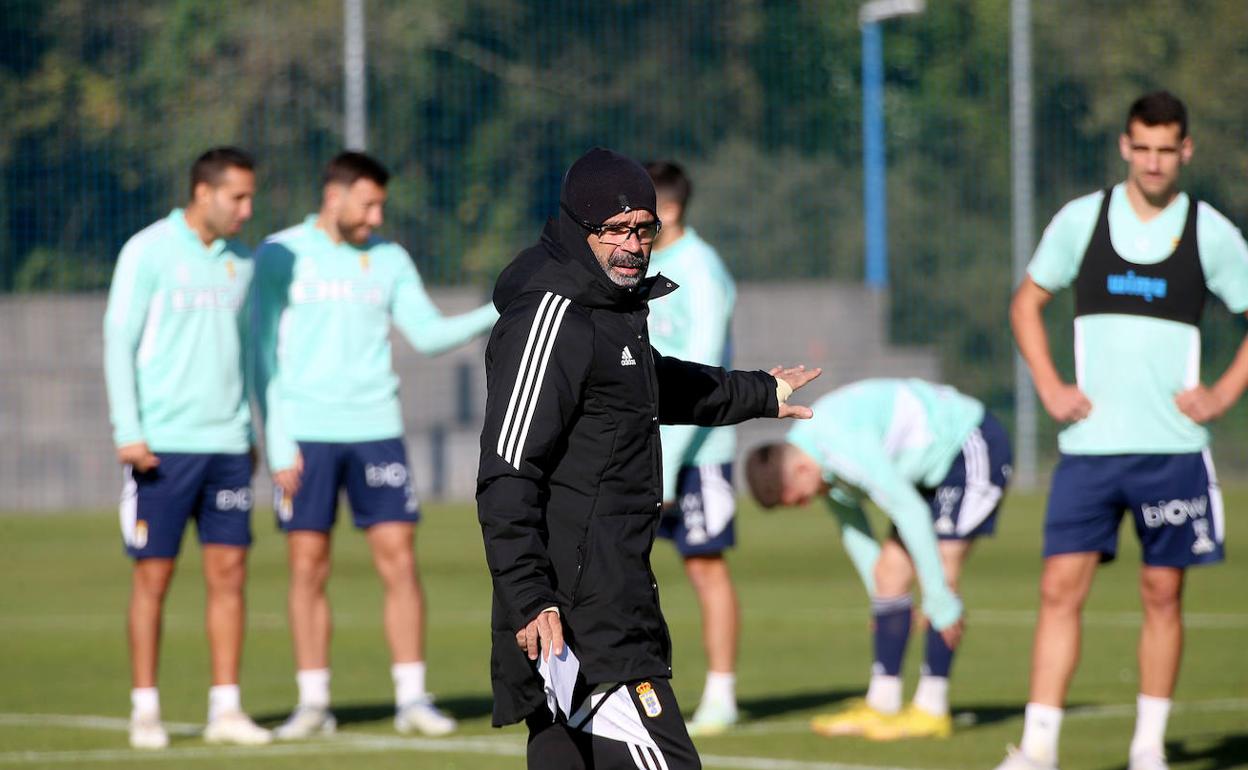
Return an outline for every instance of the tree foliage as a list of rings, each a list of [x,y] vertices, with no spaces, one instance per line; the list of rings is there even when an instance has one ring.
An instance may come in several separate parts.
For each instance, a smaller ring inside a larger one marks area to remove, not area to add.
[[[487,282],[553,211],[562,170],[581,151],[601,143],[642,158],[675,157],[691,169],[697,187],[690,217],[743,279],[860,278],[862,267],[860,47],[855,3],[844,0],[621,0],[599,3],[564,0],[367,0],[370,149],[394,170],[386,231],[409,246],[428,280]],[[261,197],[246,237],[253,241],[300,218],[316,206],[318,169],[341,145],[341,0],[94,2],[87,0],[7,0],[0,24],[0,159],[5,205],[0,208],[0,290],[100,289],[122,241],[186,197],[186,169],[196,154],[212,144],[235,143],[254,151],[260,162]],[[885,22],[893,338],[937,347],[952,378],[1002,405],[1009,401],[1011,347],[1005,312],[1011,286],[1008,4],[994,0],[929,2],[925,15]],[[1066,199],[1111,183],[1123,174],[1113,143],[1129,101],[1144,90],[1166,86],[1187,100],[1198,150],[1187,187],[1237,220],[1248,210],[1248,146],[1239,141],[1248,112],[1248,12],[1240,0],[1057,0],[1034,3],[1037,217],[1043,223]]]

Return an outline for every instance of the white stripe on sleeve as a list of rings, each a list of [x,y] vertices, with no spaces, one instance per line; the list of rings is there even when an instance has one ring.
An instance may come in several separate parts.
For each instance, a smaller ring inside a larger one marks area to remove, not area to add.
[[[525,441],[531,424],[553,346],[570,300],[547,291],[540,304],[530,329],[500,433],[496,452],[514,468],[519,468]]]

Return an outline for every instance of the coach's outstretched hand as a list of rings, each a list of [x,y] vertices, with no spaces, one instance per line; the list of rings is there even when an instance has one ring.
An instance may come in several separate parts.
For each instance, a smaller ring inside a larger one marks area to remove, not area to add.
[[[789,368],[777,366],[769,370],[769,374],[787,385],[792,391],[796,391],[820,375],[823,369],[817,368],[808,371],[803,364]],[[813,412],[808,406],[790,405],[781,400],[777,417],[782,418],[811,419]]]
[[[516,640],[519,647],[526,652],[529,660],[537,660],[540,645],[543,660],[548,660],[552,651],[557,656],[562,654],[564,642],[561,621],[558,611],[550,608],[542,612],[524,628],[516,632]]]

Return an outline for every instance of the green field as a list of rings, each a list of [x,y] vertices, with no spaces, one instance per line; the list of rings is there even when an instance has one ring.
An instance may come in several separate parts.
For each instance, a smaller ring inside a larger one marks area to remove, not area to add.
[[[123,624],[128,574],[113,514],[0,515],[0,767],[99,767],[414,768],[522,768],[524,732],[489,728],[488,633],[489,588],[474,511],[466,505],[428,505],[417,546],[430,604],[429,680],[439,702],[463,721],[460,733],[448,739],[402,738],[392,731],[388,662],[381,633],[379,588],[359,534],[340,529],[331,589],[335,613],[333,688],[341,732],[331,740],[248,749],[208,747],[194,733],[206,710],[207,670],[197,549],[190,540],[168,606],[161,684],[164,717],[175,730],[166,752],[142,753],[128,749],[124,729],[129,690]],[[827,740],[806,731],[807,718],[864,688],[870,657],[867,602],[840,549],[831,520],[817,508],[766,515],[747,507],[739,522],[742,545],[732,556],[745,614],[738,691],[749,720],[737,733],[698,741],[707,767],[753,770],[925,770],[993,767],[1020,734],[1038,571],[1042,497],[1015,495],[1008,502],[999,536],[975,553],[964,580],[969,629],[954,672],[952,695],[959,728],[951,740],[873,744],[857,739]],[[1248,767],[1248,562],[1233,548],[1230,564],[1193,572],[1187,592],[1188,644],[1167,746],[1175,770]],[[1138,612],[1135,538],[1127,531],[1121,561],[1102,570],[1087,614],[1084,659],[1072,690],[1062,743],[1063,770],[1122,770],[1131,733],[1137,680],[1134,656]],[[291,656],[285,627],[283,542],[264,512],[258,514],[249,588],[249,624],[243,678],[244,705],[269,725],[284,717],[295,697]],[[660,542],[654,559],[676,648],[674,685],[687,711],[695,707],[703,676],[696,606],[672,550]],[[1226,501],[1234,539],[1236,514],[1248,505],[1248,489],[1231,491]],[[907,669],[911,688],[922,647],[912,643]]]

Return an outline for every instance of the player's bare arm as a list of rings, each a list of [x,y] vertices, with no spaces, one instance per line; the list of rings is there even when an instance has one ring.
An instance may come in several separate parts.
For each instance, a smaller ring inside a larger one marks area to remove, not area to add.
[[[1217,419],[1226,413],[1239,399],[1248,386],[1248,337],[1245,337],[1231,363],[1221,377],[1211,387],[1201,384],[1177,394],[1175,402],[1180,411],[1197,423],[1203,423]]]
[[[1091,403],[1077,386],[1063,381],[1052,360],[1047,334],[1043,322],[1042,310],[1054,296],[1034,282],[1030,277],[1026,277],[1015,293],[1010,306],[1010,321],[1020,353],[1029,368],[1038,394],[1047,412],[1059,422],[1073,422],[1086,418],[1092,409]]]

